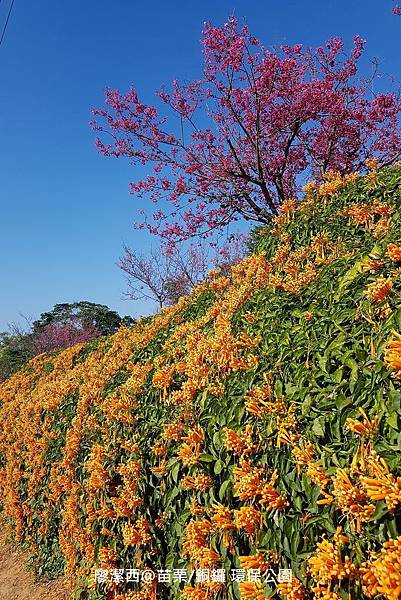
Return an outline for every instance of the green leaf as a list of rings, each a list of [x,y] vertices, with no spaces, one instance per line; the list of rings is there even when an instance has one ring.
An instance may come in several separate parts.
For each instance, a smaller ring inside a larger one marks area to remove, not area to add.
[[[313,423],[312,429],[313,433],[319,437],[323,437],[325,433],[325,429],[324,424],[325,420],[322,416],[316,418]]]
[[[216,475],[220,474],[224,467],[225,466],[222,460],[220,459],[218,459],[215,464],[214,467],[214,472]]]
[[[177,483],[178,481],[178,475],[180,468],[180,464],[178,461],[173,467],[171,471],[171,474],[174,482]]]
[[[393,412],[390,416],[386,418],[386,423],[391,427],[396,430],[399,430],[398,421],[399,421],[399,417],[397,413],[398,412]]]
[[[222,501],[225,495],[227,489],[231,482],[230,480],[225,480],[220,487],[219,493],[219,497],[221,501]]]
[[[215,461],[217,459],[210,454],[206,454],[206,453],[200,455],[199,459],[201,462],[210,463]]]

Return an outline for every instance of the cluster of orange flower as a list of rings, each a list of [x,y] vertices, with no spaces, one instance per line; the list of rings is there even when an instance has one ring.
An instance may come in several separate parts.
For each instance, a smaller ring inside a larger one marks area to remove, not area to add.
[[[241,598],[245,600],[265,600],[266,596],[262,584],[259,582],[240,582],[238,587],[240,592]]]
[[[387,249],[386,253],[387,255],[392,261],[396,263],[400,263],[401,261],[401,245],[397,245],[393,243],[391,243],[387,245]]]
[[[401,379],[401,335],[396,332],[393,332],[393,339],[387,343],[387,347],[385,353],[385,361],[388,365],[394,372],[394,377],[397,379]]]
[[[363,408],[359,406],[358,410],[362,416],[362,421],[355,419],[351,418],[347,418],[346,422],[346,426],[348,430],[353,432],[361,436],[365,436],[369,437],[373,435],[376,431],[378,426],[378,419],[376,416],[373,420],[370,420]]]
[[[371,560],[365,563],[360,570],[362,577],[364,592],[368,598],[373,598],[381,594],[387,600],[399,600],[401,591],[401,537],[385,542],[382,550],[371,558]]]
[[[295,415],[295,407],[292,405],[288,405],[284,414],[276,414],[277,434],[277,448],[284,444],[292,446],[297,442],[300,436],[297,432],[298,424],[297,419]]]
[[[304,600],[306,593],[305,589],[301,582],[297,578],[293,577],[291,582],[279,583],[277,587],[280,596],[284,597],[288,600]]]
[[[369,301],[372,301],[378,304],[382,303],[389,295],[391,293],[393,286],[392,280],[388,278],[380,277],[377,281],[371,284],[367,287],[366,295]]]
[[[244,398],[246,411],[260,418],[262,418],[269,414],[275,414],[285,412],[286,408],[286,404],[283,399],[274,399],[271,385],[265,385],[263,386],[258,386],[248,391]]]
[[[132,546],[135,547],[149,544],[151,540],[150,532],[150,526],[148,522],[145,518],[140,517],[133,525],[127,523],[125,524],[122,532],[123,534],[123,540],[126,547]]]
[[[324,489],[330,481],[330,479],[321,465],[319,465],[315,458],[315,450],[313,446],[310,442],[301,439],[297,445],[293,442],[291,443],[292,447],[292,454],[298,470],[306,466],[306,475],[314,484]],[[321,499],[320,504],[326,503],[327,502]]]
[[[316,194],[317,196],[326,200],[331,196],[335,195],[338,192],[343,189],[349,184],[355,182],[360,177],[359,173],[341,175],[341,173],[333,171],[328,171],[323,176],[323,182],[319,185],[313,181],[310,182],[304,186],[303,190],[307,196]]]
[[[180,461],[186,466],[190,466],[195,465],[198,461],[201,451],[201,447],[204,437],[204,432],[200,426],[197,426],[192,429],[190,429],[187,435],[181,437],[182,442],[178,450],[177,456]]]
[[[288,243],[279,246],[272,260],[272,264],[274,268],[269,278],[269,282],[276,290],[283,290],[293,294],[299,295],[303,287],[318,279],[318,269],[323,265],[328,264],[343,254],[342,244],[331,242],[326,232],[322,232],[311,239],[311,243],[307,246],[292,251]]]
[[[227,507],[221,504],[217,504],[213,506],[213,514],[211,520],[218,531],[223,531],[225,543],[229,542],[228,541],[228,535],[230,531],[235,529],[236,526],[234,522],[234,518],[231,510]]]
[[[233,468],[234,488],[235,492],[241,501],[251,500],[253,501],[257,500],[261,504],[266,506],[267,510],[280,510],[288,506],[286,498],[274,487],[278,477],[275,470],[268,479],[267,472],[261,467],[257,467],[253,465],[249,461],[241,460],[240,465]]]
[[[183,488],[189,490],[205,491],[209,489],[212,485],[212,481],[210,477],[204,474],[197,474],[192,476],[188,475],[184,476],[181,482]]]
[[[225,447],[237,456],[244,457],[250,454],[254,454],[259,449],[259,444],[255,443],[253,435],[253,428],[251,424],[247,424],[239,436],[237,432],[225,427],[223,431],[225,435]]]
[[[363,225],[372,231],[377,223],[377,217],[386,219],[386,222],[394,209],[386,203],[374,199],[369,203],[354,203],[342,210],[341,215],[350,217],[352,222],[357,225]]]
[[[347,555],[343,558],[341,548],[343,544],[349,542],[349,538],[342,534],[341,528],[337,528],[332,541],[325,538],[321,541],[317,543],[317,550],[308,560],[309,572],[318,585],[329,590],[334,583],[340,583],[344,580],[356,575],[357,571]]]
[[[368,497],[375,501],[384,500],[391,510],[395,509],[401,502],[401,477],[396,477],[391,473],[389,468],[384,459],[378,456],[376,452],[372,450],[369,458],[367,462],[367,468],[369,476],[362,476],[360,479]]]
[[[184,556],[188,556],[190,561],[191,566],[198,568],[203,568],[210,569],[215,568],[220,558],[216,551],[211,548],[210,541],[210,537],[214,528],[213,524],[209,519],[194,520],[192,519],[187,525],[185,529],[185,533],[182,544]]]
[[[356,485],[352,483],[349,476],[344,469],[338,468],[333,479],[333,495],[340,510],[345,514],[349,516],[351,521],[355,524],[355,529],[358,534],[361,530],[361,523],[367,522],[372,516],[375,511],[375,506],[368,502],[368,495],[362,490],[360,485]]]

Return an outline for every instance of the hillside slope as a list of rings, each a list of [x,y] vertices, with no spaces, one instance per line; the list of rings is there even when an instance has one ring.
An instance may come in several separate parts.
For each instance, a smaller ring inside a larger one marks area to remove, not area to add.
[[[396,333],[401,331],[401,168],[342,178],[333,175],[319,188],[309,183],[306,199],[299,205],[287,201],[272,226],[255,234],[255,253],[233,268],[230,277],[215,273],[176,305],[112,336],[58,353],[39,356],[0,387],[0,506],[14,527],[16,540],[30,548],[40,574],[57,575],[63,571],[77,600],[246,598],[258,600],[273,595],[291,600],[378,597],[395,600],[401,596],[401,342]]]

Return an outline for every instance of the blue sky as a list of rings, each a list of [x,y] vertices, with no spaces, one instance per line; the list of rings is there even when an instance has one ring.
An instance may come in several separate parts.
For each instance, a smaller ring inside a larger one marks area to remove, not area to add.
[[[14,8],[0,53],[1,92],[0,97],[0,201],[1,205],[0,262],[0,332],[21,313],[35,317],[58,302],[72,302],[82,299],[105,304],[123,314],[137,315],[151,312],[152,306],[123,299],[124,277],[116,265],[123,242],[140,249],[145,248],[149,239],[131,227],[140,205],[127,193],[133,171],[126,162],[100,157],[94,146],[94,134],[88,125],[91,106],[102,105],[104,87],[108,86],[126,90],[132,82],[145,101],[151,102],[153,91],[175,78],[188,80],[198,76],[201,64],[200,33],[205,19],[221,25],[232,12],[240,19],[245,17],[253,34],[265,44],[296,43],[319,44],[334,34],[350,42],[356,33],[367,39],[366,58],[379,57],[382,71],[391,73],[401,82],[401,19],[391,15],[391,0],[230,0],[175,1],[99,0],[71,0],[67,2],[15,0]],[[0,25],[4,23],[10,0],[0,4]]]

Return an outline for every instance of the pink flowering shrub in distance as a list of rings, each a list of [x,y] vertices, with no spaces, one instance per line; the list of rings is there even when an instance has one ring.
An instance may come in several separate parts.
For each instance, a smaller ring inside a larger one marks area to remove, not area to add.
[[[239,219],[262,223],[269,222],[285,198],[298,197],[305,181],[313,178],[320,181],[326,171],[337,171],[341,174],[364,170],[366,159],[375,156],[389,165],[399,153],[401,139],[398,121],[400,102],[394,93],[381,93],[372,98],[370,82],[358,79],[358,63],[366,42],[356,35],[351,51],[346,54],[342,39],[332,38],[319,48],[305,48],[299,44],[292,47],[266,48],[252,36],[246,26],[240,28],[235,18],[231,18],[221,28],[205,23],[202,41],[204,60],[203,75],[197,80],[184,85],[174,80],[169,90],[163,88],[157,93],[159,108],[142,103],[133,87],[126,94],[110,89],[106,90],[105,107],[93,109],[94,119],[91,124],[98,133],[97,146],[105,156],[126,157],[135,165],[148,166],[148,175],[131,183],[131,193],[140,198],[146,198],[158,204],[151,219],[144,218],[140,225],[172,243],[198,235],[211,235],[213,231]]]
[[[81,328],[70,324],[62,325],[46,325],[43,329],[38,332],[33,334],[32,344],[35,354],[39,354],[50,351],[67,348],[76,344],[89,342],[100,335],[99,331],[95,327],[89,326]]]

